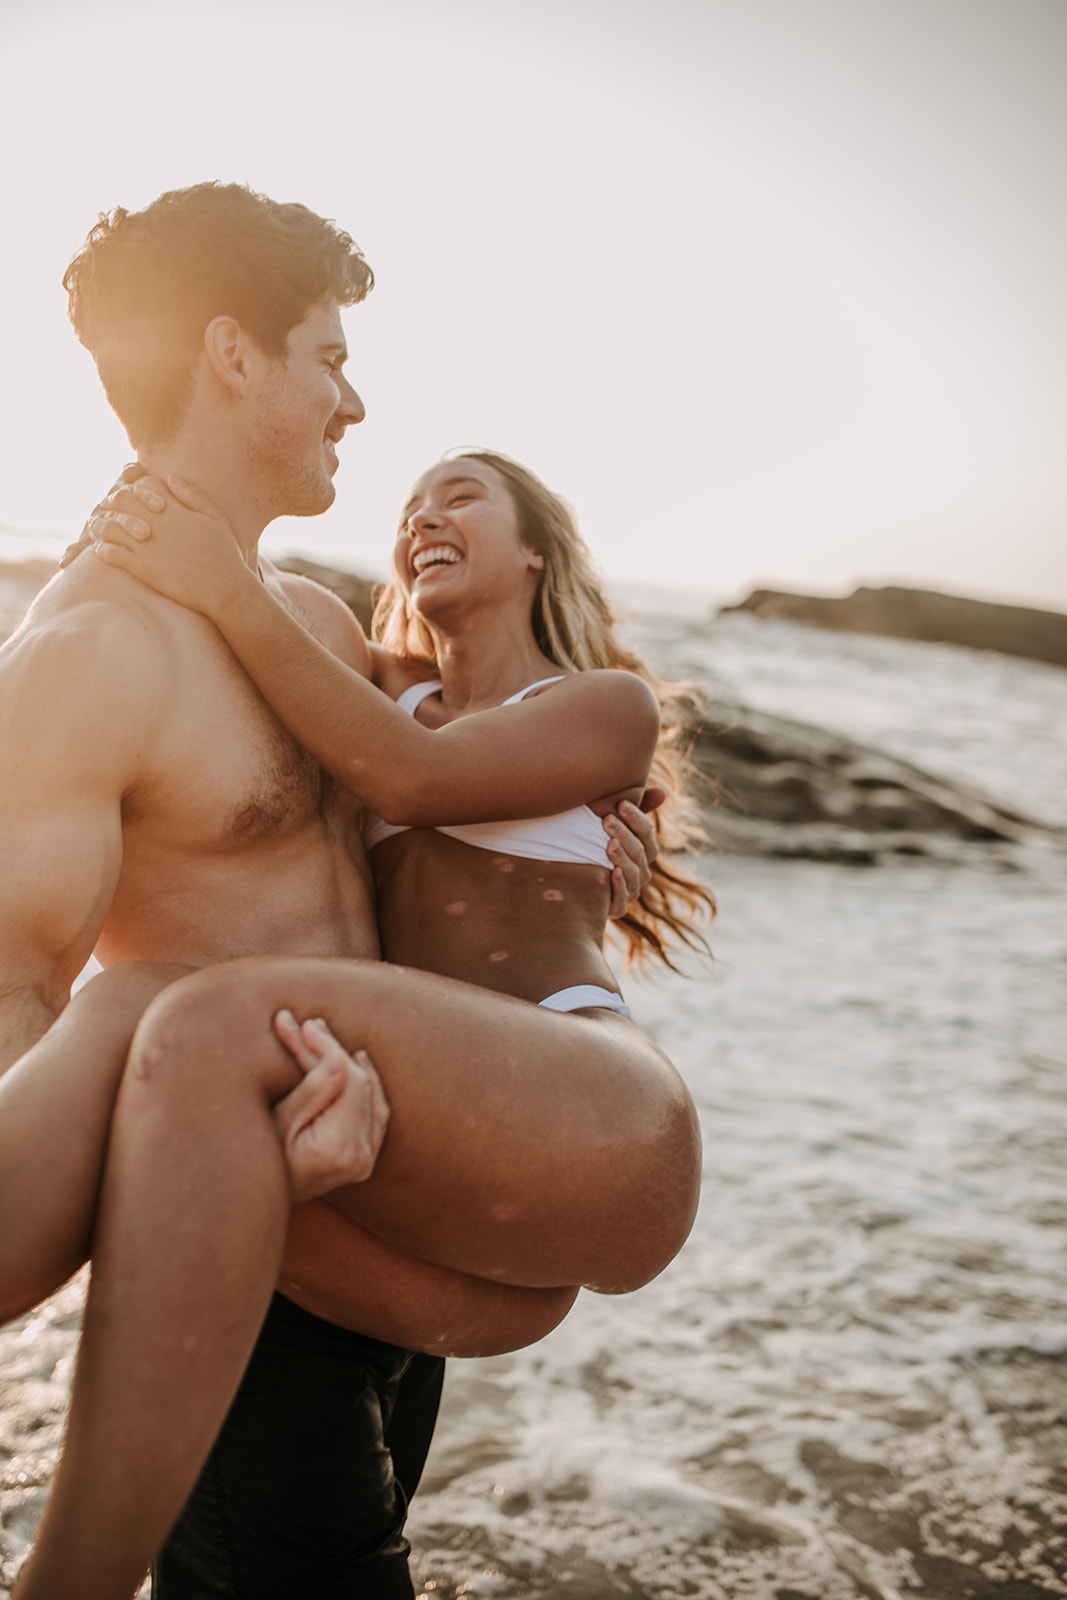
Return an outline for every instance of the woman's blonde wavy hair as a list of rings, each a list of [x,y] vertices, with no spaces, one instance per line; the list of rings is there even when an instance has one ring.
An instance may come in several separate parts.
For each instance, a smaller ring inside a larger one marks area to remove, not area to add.
[[[590,551],[578,531],[572,510],[530,471],[508,457],[492,451],[463,449],[449,452],[442,461],[470,459],[489,465],[505,480],[515,505],[523,542],[544,559],[544,569],[532,609],[531,623],[540,650],[566,673],[608,668],[633,672],[651,686],[660,704],[662,730],[649,781],[664,788],[667,798],[652,816],[661,853],[694,852],[709,844],[689,791],[694,772],[686,750],[686,711],[693,704],[684,687],[658,680],[635,654],[625,648],[616,636],[616,621],[597,580]],[[698,881],[661,857],[653,866],[651,880],[623,918],[613,924],[623,941],[627,964],[652,957],[677,970],[672,956],[682,945],[705,956],[711,953],[698,924],[715,916],[715,899]],[[396,580],[383,590],[374,611],[373,636],[397,656],[431,669],[437,666],[432,633]]]

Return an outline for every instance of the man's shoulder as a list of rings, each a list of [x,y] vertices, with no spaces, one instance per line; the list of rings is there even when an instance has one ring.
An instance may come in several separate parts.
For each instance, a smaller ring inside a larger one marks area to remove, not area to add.
[[[370,676],[370,654],[368,644],[360,624],[347,604],[331,591],[312,578],[286,571],[265,560],[262,564],[266,578],[281,592],[290,608],[302,623],[333,653],[364,676]]]
[[[122,691],[123,698],[155,692],[170,671],[174,646],[161,609],[170,605],[126,576],[89,557],[55,576],[36,599],[18,628],[0,649],[0,681],[36,699],[45,694],[54,706],[56,691],[63,689],[63,700],[82,700],[103,692]]]

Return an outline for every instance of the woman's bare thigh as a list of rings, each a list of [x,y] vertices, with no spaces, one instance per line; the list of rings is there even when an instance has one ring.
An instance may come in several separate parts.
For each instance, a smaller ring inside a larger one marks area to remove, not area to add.
[[[92,979],[72,1000],[44,1037],[0,1078],[0,1321],[10,1320],[52,1292],[87,1258],[112,1109],[133,1033],[145,1009],[163,988],[191,970],[186,967],[140,963],[112,968]]]
[[[279,1290],[308,1311],[334,1323],[403,1347],[443,1356],[487,1356],[517,1349],[540,1340],[566,1316],[578,1294],[577,1288],[528,1288],[502,1284],[421,1261],[395,1250],[321,1200],[293,1210],[278,1282]]]
[[[633,1025],[613,1015],[568,1016],[435,975],[377,963],[298,958],[253,958],[198,972],[160,997],[169,1039],[228,1041],[235,1057],[277,1062],[281,1048],[270,1031],[270,1017],[283,1006],[303,1018],[323,1016],[347,1049],[367,1048],[385,1084],[392,1113],[385,1143],[372,1179],[329,1196],[332,1204],[376,1238],[409,1256],[481,1278],[538,1288],[583,1284],[613,1293],[635,1288],[662,1269],[685,1240],[695,1214],[700,1174],[699,1136],[693,1104],[672,1065]]]

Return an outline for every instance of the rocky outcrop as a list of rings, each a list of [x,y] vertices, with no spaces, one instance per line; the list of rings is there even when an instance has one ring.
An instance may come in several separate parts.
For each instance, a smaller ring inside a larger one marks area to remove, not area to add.
[[[881,588],[859,587],[850,596],[839,598],[805,595],[770,589],[756,589],[739,604],[722,608],[724,612],[747,611],[761,617],[780,617],[829,629],[953,644],[1067,666],[1067,613],[996,603],[913,588],[892,586]]]
[[[899,856],[924,855],[947,860],[1012,864],[1022,846],[1042,841],[1064,843],[1063,836],[966,788],[834,733],[746,706],[717,684],[714,700],[693,701],[687,731],[708,829],[715,847],[726,852],[871,864]],[[303,558],[291,557],[277,563],[286,570],[312,578],[341,596],[367,629],[379,584]],[[55,570],[51,562],[28,562],[0,567],[0,635],[12,628],[41,585]]]
[[[828,731],[719,698],[712,704],[694,708],[689,730],[692,758],[697,769],[706,824],[714,846],[728,852],[873,864],[895,856],[932,856],[947,860],[1014,864],[1019,847],[1041,841],[1063,841],[1059,833],[994,803],[976,792]]]

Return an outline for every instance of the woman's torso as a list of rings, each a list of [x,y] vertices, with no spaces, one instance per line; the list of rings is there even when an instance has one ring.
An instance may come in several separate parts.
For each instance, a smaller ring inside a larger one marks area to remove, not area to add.
[[[607,838],[593,812],[583,808],[530,826],[515,823],[458,830],[465,839],[425,827],[393,832],[369,849],[378,894],[380,930],[384,959],[433,971],[536,1002],[563,988],[588,983],[617,988],[601,949],[611,890]],[[433,691],[425,684],[399,701],[412,714]],[[583,861],[539,859],[527,852],[583,856]],[[524,854],[509,854],[508,843]]]

